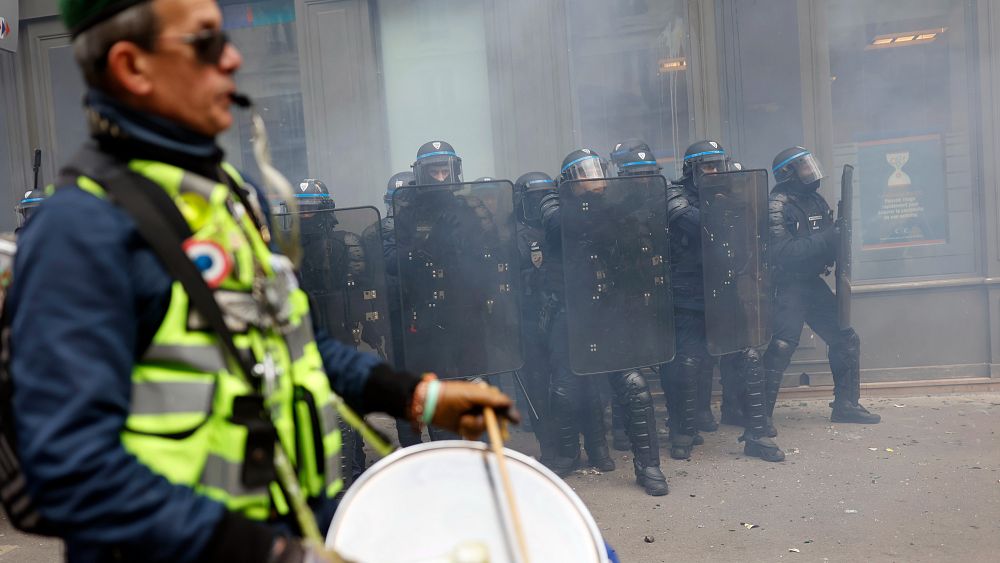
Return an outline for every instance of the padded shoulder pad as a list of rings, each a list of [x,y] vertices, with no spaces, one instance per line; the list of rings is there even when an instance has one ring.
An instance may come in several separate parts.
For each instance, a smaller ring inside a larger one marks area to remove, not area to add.
[[[672,183],[668,188],[666,198],[668,218],[668,222],[672,223],[689,208],[691,204],[688,198],[688,194],[684,187]]]
[[[769,199],[768,205],[769,217],[769,229],[772,237],[777,237],[786,236],[790,233],[794,233],[794,228],[790,228],[790,220],[786,215],[785,211],[788,200],[787,194],[783,193],[772,193]]]

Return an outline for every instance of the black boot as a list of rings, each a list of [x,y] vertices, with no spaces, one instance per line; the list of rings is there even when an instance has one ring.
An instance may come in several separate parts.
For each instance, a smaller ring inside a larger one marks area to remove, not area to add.
[[[697,399],[695,419],[695,427],[698,431],[707,432],[714,432],[718,429],[718,425],[714,417],[711,407],[711,398],[715,361],[704,361],[698,377],[697,388]]]
[[[651,496],[661,496],[668,493],[667,479],[660,469],[658,444],[656,433],[656,423],[651,395],[646,382],[640,373],[634,371],[622,374],[611,374],[610,379],[615,395],[615,401],[623,405],[622,412],[625,426],[632,446],[633,460],[637,483]]]
[[[762,359],[765,378],[765,405],[766,409],[765,428],[765,435],[769,437],[777,437],[777,431],[773,424],[773,414],[785,372],[798,345],[781,339],[773,339]]]
[[[670,383],[671,394],[675,397],[672,402],[671,416],[669,420],[670,426],[671,456],[675,459],[688,459],[695,442],[697,431],[695,425],[695,417],[698,391],[697,387],[701,364],[701,358],[686,356],[681,356],[676,359]]]
[[[766,436],[766,418],[765,376],[759,355],[755,349],[749,349],[743,353],[740,363],[741,367],[740,371],[744,376],[746,392],[746,399],[743,405],[744,411],[747,415],[747,425],[744,432],[739,441],[744,442],[744,453],[749,456],[758,457],[766,461],[775,462],[784,461],[785,455],[770,437]]]
[[[858,403],[839,399],[829,404],[832,408],[830,422],[845,423],[872,424],[878,424],[881,420],[880,415],[871,413]]]
[[[611,403],[612,421],[612,445],[614,450],[619,451],[628,451],[630,448],[630,442],[625,428],[624,415],[624,411],[627,407],[619,404],[617,398],[613,398]]]
[[[555,448],[555,455],[545,465],[560,477],[566,477],[580,466],[580,452],[578,428],[571,424],[560,424],[557,417],[553,430],[553,444]]]
[[[744,442],[744,454],[753,457],[757,457],[765,461],[774,462],[784,461],[785,457],[784,453],[771,438],[764,436],[755,437],[746,431],[739,439],[740,442]]]
[[[671,432],[670,453],[671,458],[678,460],[682,460],[689,459],[694,445],[693,435],[676,433]]]
[[[868,411],[859,404],[860,392],[860,339],[853,329],[847,329],[842,332],[840,341],[830,346],[829,355],[830,364],[834,380],[834,393],[835,399],[832,403],[831,422],[870,424],[875,424],[881,422],[881,417]]]
[[[611,456],[607,443],[604,416],[604,409],[596,388],[590,387],[583,392],[584,407],[581,411],[583,418],[580,422],[584,441],[584,448],[587,454],[588,464],[596,469],[605,472],[615,470],[615,464]],[[590,385],[591,381],[586,380],[581,383]]]
[[[547,417],[550,421],[551,443],[554,450],[554,457],[545,465],[560,477],[566,477],[579,467],[580,461],[580,445],[579,441],[580,429],[578,421],[578,406],[574,400],[578,395],[574,390],[565,386],[553,385],[551,393],[551,415]]]
[[[720,382],[722,390],[722,395],[720,407],[720,420],[721,424],[745,427],[743,405],[746,393],[743,375],[740,371],[739,358],[733,353],[720,358]]]

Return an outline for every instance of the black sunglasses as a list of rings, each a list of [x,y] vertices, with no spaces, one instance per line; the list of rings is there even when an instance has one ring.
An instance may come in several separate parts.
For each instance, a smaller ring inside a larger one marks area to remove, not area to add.
[[[218,65],[225,50],[225,48],[230,42],[229,36],[225,31],[218,29],[207,29],[195,33],[182,36],[178,38],[182,43],[190,45],[194,49],[196,56],[200,62],[209,65]]]

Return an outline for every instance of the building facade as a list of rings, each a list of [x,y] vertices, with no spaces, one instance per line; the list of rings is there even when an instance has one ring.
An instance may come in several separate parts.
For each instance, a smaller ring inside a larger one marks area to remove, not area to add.
[[[854,165],[854,323],[863,340],[862,363],[865,382],[988,384],[1000,365],[1000,127],[1000,4],[986,0],[433,0],[221,0],[227,29],[246,60],[237,82],[262,107],[273,141],[276,165],[291,179],[318,177],[330,185],[339,206],[378,204],[389,175],[409,167],[418,146],[433,137],[450,141],[463,157],[467,179],[485,176],[513,178],[533,169],[555,174],[564,154],[587,145],[606,155],[614,142],[637,136],[649,142],[668,177],[679,175],[677,157],[691,141],[716,138],[747,168],[768,168],[777,151],[799,143],[816,151],[828,175],[823,192],[835,204],[842,165]],[[12,228],[14,203],[31,182],[31,149],[43,149],[43,179],[48,182],[86,134],[79,103],[85,88],[74,66],[69,38],[56,16],[57,0],[2,0],[0,13],[15,29],[0,41],[0,173],[8,212],[0,212],[0,228]],[[807,329],[785,384],[831,385],[824,344]],[[232,162],[254,173],[247,116],[221,140]]]

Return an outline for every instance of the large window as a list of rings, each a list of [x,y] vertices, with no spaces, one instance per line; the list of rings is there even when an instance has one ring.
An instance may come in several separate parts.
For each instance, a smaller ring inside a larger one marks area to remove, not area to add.
[[[863,280],[970,273],[976,272],[976,218],[973,207],[978,167],[971,141],[971,125],[976,121],[972,73],[973,7],[966,0],[884,0],[877,2],[845,0],[829,3],[828,13],[835,164],[855,165],[854,277]]]
[[[223,11],[225,28],[243,56],[243,66],[236,76],[239,89],[252,97],[266,124],[271,144],[272,158],[276,167],[294,183],[311,175],[307,164],[306,139],[300,76],[300,62],[297,47],[294,0],[266,0],[244,1],[222,0],[220,4]],[[246,111],[235,110],[238,123],[220,140],[227,151],[227,157],[253,176],[259,177],[252,151],[249,115]]]
[[[390,159],[393,171],[408,170],[414,159],[418,148],[428,141],[438,139],[451,143],[462,158],[465,180],[495,175],[491,106],[492,95],[488,77],[483,0],[385,0],[378,3],[382,67],[385,91]]]
[[[649,143],[668,176],[678,173],[676,156],[684,150],[689,140],[691,114],[688,107],[688,40],[686,30],[686,2],[678,0],[580,0],[568,4],[572,84],[579,141],[606,156],[614,143],[630,138],[642,138]]]

